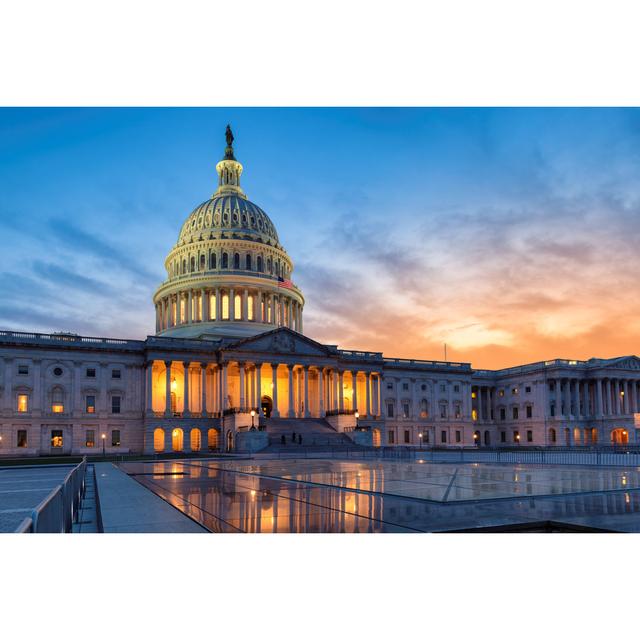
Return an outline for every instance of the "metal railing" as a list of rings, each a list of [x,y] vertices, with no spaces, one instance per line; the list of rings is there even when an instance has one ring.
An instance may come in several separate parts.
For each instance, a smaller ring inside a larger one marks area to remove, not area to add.
[[[71,531],[73,522],[77,520],[80,504],[85,491],[86,457],[83,457],[82,461],[67,474],[61,484],[54,488],[48,496],[35,508],[28,517],[24,519],[15,531],[17,533],[67,533]]]

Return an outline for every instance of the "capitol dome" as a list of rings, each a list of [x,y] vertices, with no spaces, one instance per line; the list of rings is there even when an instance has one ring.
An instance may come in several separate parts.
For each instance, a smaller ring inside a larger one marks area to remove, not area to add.
[[[291,281],[293,262],[280,244],[274,224],[265,212],[247,198],[239,184],[243,166],[235,159],[231,129],[227,127],[227,145],[223,159],[217,164],[218,186],[213,196],[196,207],[183,224],[176,243],[165,260],[167,277],[154,294],[156,310],[156,334],[175,337],[245,338],[283,325],[302,333],[302,311],[304,304],[302,293]]]

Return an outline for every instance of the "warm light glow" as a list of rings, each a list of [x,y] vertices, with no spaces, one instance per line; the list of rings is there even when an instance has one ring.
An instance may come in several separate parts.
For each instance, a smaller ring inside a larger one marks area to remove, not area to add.
[[[173,432],[173,436],[177,436],[179,432],[178,429],[174,429]]]
[[[253,418],[256,414],[255,410],[252,409],[250,413],[250,414]]]
[[[59,403],[55,403],[53,404],[52,405],[52,412],[55,413],[62,413],[64,412],[64,408],[63,404]]]
[[[18,412],[27,412],[28,408],[28,396],[25,394],[21,394],[19,395],[18,396]]]
[[[355,414],[354,414],[356,419],[358,419],[360,416],[359,412],[357,411],[356,410]]]
[[[104,441],[106,438],[106,434],[103,433],[101,436],[101,437]]]
[[[420,433],[418,435],[421,440],[423,436],[423,435],[424,434]]]
[[[174,392],[177,390],[177,383],[174,377],[171,382],[171,391]]]

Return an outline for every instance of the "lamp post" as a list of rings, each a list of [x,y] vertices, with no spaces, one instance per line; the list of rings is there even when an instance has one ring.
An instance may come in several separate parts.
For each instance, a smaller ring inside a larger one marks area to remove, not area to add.
[[[251,413],[251,417],[252,423],[251,428],[254,429],[254,418],[256,414],[255,410],[252,409],[250,413]]]
[[[519,446],[520,443],[520,435],[518,432],[516,435],[516,441]]]
[[[105,450],[106,434],[102,433],[104,434],[101,435],[102,441],[103,457],[105,457]]]
[[[423,433],[421,432],[417,435],[419,436],[419,440],[420,450],[422,449],[423,435]]]
[[[359,413],[357,410],[354,415],[355,415],[356,423],[356,431],[358,428]]]

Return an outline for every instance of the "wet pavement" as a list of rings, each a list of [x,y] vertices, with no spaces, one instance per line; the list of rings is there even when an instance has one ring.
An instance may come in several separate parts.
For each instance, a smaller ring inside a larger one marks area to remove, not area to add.
[[[627,468],[508,464],[410,462],[334,460],[267,460],[233,461],[220,459],[120,464],[120,468],[163,499],[210,530],[216,532],[414,532],[443,531],[546,521],[553,521],[618,531],[640,531],[640,468]]]

